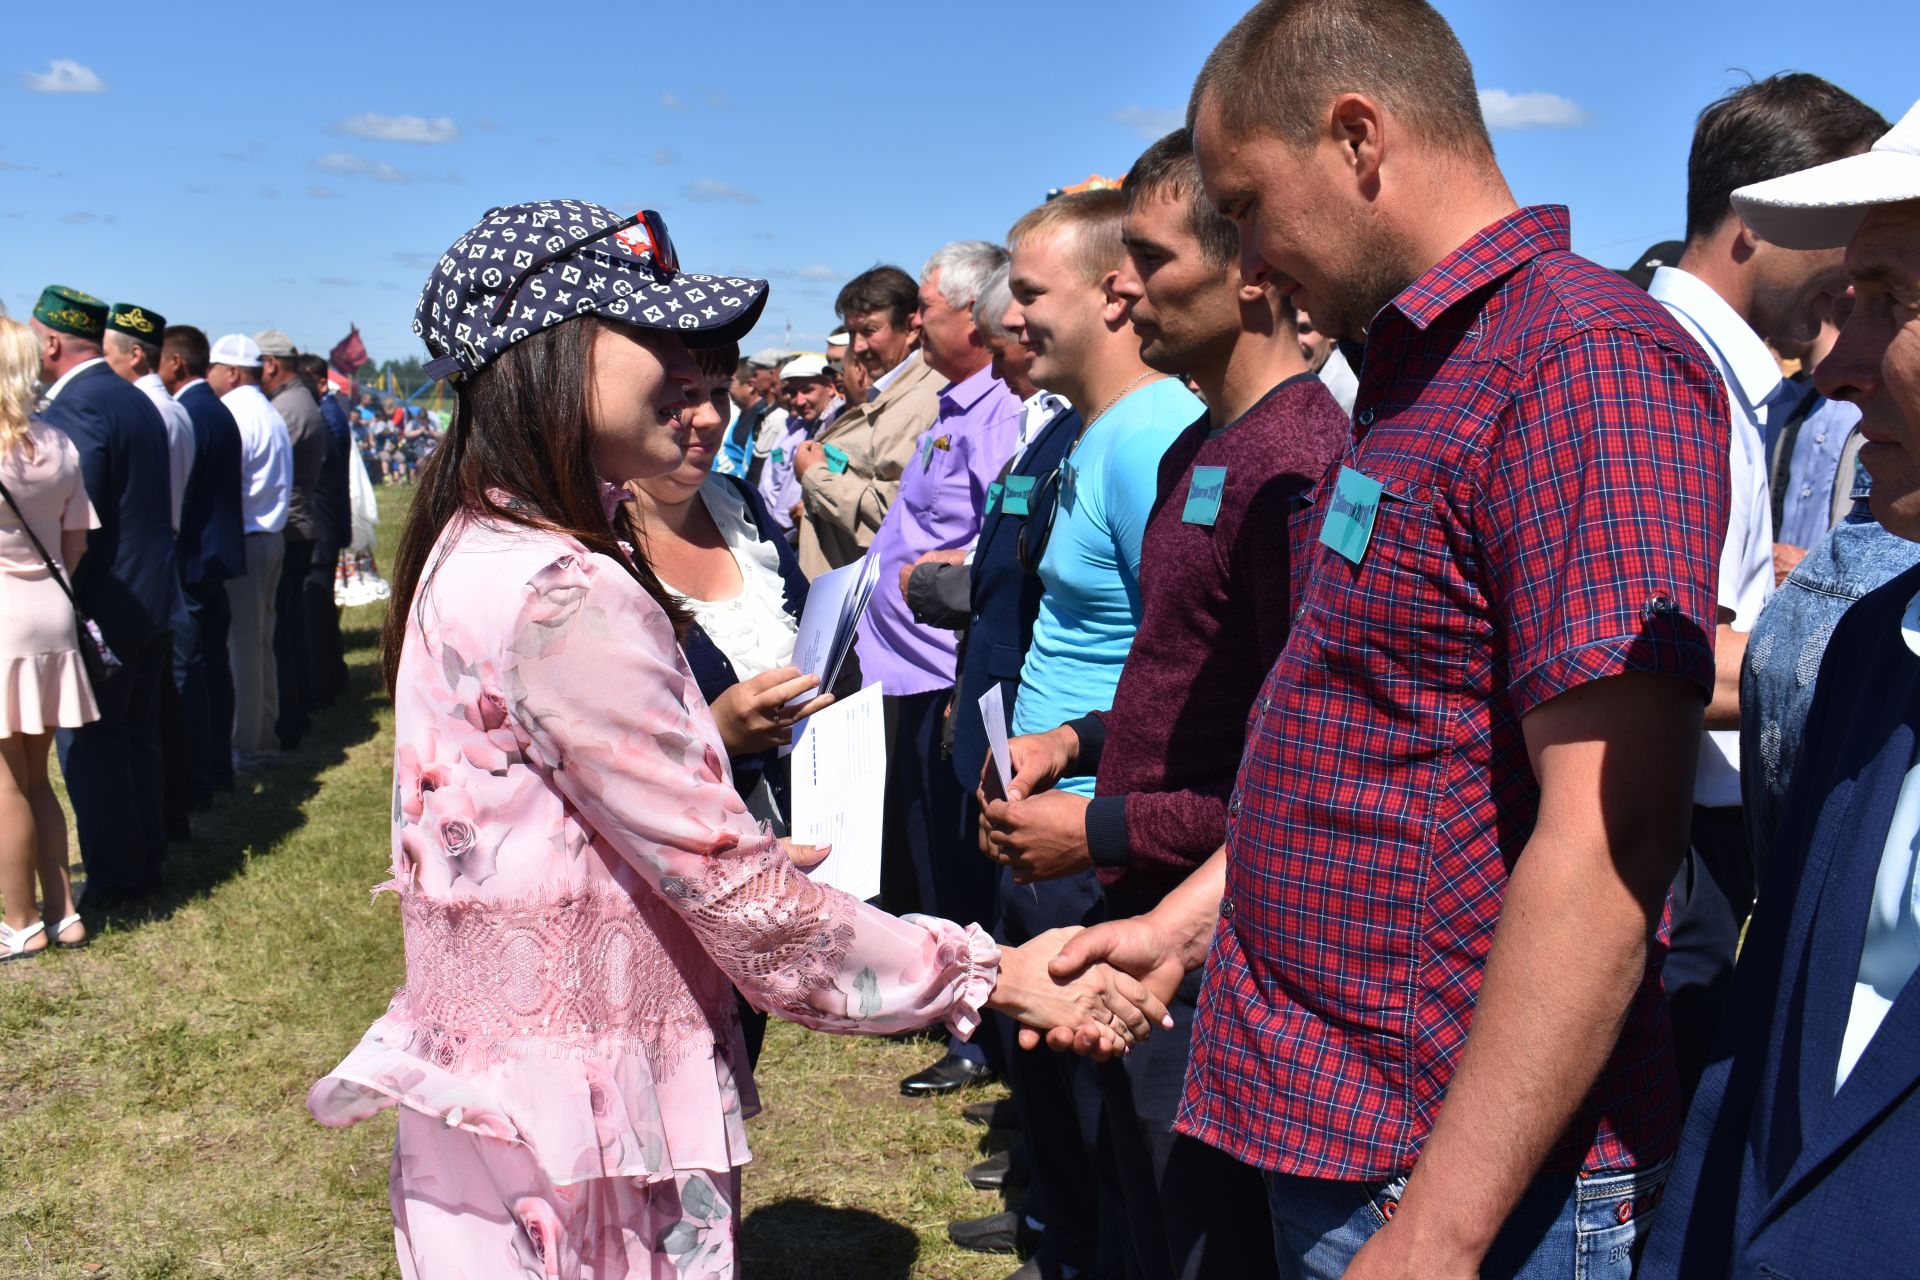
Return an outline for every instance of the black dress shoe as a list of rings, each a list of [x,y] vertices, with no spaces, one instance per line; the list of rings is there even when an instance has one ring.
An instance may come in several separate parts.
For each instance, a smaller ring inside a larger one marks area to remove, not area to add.
[[[1006,1211],[981,1218],[951,1222],[947,1227],[949,1239],[955,1246],[970,1251],[988,1253],[1028,1253],[1038,1246],[1041,1234],[1029,1227],[1021,1213]]]
[[[1018,1112],[1015,1103],[1008,1098],[969,1103],[962,1111],[963,1118],[969,1123],[999,1130],[1016,1131],[1020,1128]]]
[[[901,1094],[910,1097],[926,1097],[944,1095],[971,1085],[994,1079],[996,1074],[991,1067],[949,1053],[934,1064],[902,1080],[900,1086]]]
[[[1007,1184],[1012,1168],[1012,1151],[1008,1150],[997,1153],[971,1166],[965,1173],[966,1180],[975,1190],[990,1191],[999,1191]]]

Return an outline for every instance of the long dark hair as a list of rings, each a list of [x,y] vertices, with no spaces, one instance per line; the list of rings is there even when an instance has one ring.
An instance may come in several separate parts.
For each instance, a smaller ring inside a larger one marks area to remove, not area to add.
[[[564,534],[624,567],[666,611],[678,635],[689,621],[686,611],[664,587],[639,551],[630,558],[617,539],[633,529],[615,530],[602,504],[600,481],[591,463],[592,433],[588,415],[593,340],[604,322],[590,315],[552,327],[516,343],[459,387],[452,424],[418,475],[418,486],[392,565],[392,595],[381,635],[383,676],[390,695],[395,689],[400,658],[418,593],[434,569],[428,562],[442,531],[452,520],[465,515]]]

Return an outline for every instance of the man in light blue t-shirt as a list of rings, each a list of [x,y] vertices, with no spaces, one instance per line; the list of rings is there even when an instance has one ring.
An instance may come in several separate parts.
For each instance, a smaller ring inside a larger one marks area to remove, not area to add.
[[[1121,234],[1126,199],[1120,191],[1094,191],[1059,197],[1024,216],[1010,231],[1012,303],[1002,324],[1033,353],[1033,383],[1070,401],[1085,425],[1059,468],[1041,477],[1006,475],[996,499],[1009,514],[1044,513],[1022,529],[1021,561],[1045,586],[1010,715],[1014,735],[1039,733],[1095,710],[1109,709],[1140,619],[1140,543],[1157,493],[1160,456],[1205,409],[1182,384],[1143,365],[1128,303],[1112,289],[1126,256]],[[1084,1143],[1077,1116],[1098,1114],[1098,1086],[1093,1070],[1079,1060],[1042,1050],[1010,1052],[1006,1075],[1020,1105],[1023,1134],[1033,1173],[1029,1204],[1045,1204],[1044,1224],[1023,1210],[950,1225],[949,1235],[964,1248],[1004,1249],[1033,1244],[1032,1231],[1044,1228],[1036,1253],[1043,1274],[1094,1268],[1100,1232],[1116,1230],[1122,1208],[1094,1183],[1097,1152]],[[1099,917],[1100,889],[1093,872],[1016,886],[999,850],[988,853],[1000,863],[998,938],[1005,943],[1024,941],[1054,927],[1091,923]],[[1091,797],[1093,777],[1059,783]]]
[[[1037,385],[1069,399],[1086,425],[1056,474],[1039,482],[1058,489],[1051,529],[1031,529],[1024,562],[1037,568],[1045,589],[1024,666],[1012,726],[1013,734],[1039,733],[1110,704],[1140,619],[1139,568],[1142,536],[1155,500],[1160,456],[1205,407],[1180,381],[1158,374],[1141,362],[1126,303],[1110,287],[1125,254],[1118,231],[1125,198],[1115,192],[1079,217],[1059,200],[1042,206],[1017,225],[1011,282],[1015,300],[1007,325],[1035,354],[1031,375]],[[1061,789],[1092,795],[1093,777],[1062,779]]]

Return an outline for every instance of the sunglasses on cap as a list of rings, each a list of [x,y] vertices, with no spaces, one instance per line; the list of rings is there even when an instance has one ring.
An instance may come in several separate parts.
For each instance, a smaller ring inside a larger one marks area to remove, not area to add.
[[[605,238],[614,237],[634,255],[647,254],[649,267],[657,279],[665,280],[680,271],[680,262],[662,215],[652,210],[642,210],[602,230],[539,255],[513,277],[492,314],[492,321],[496,326],[504,323],[510,314],[515,297],[526,282],[553,263]]]

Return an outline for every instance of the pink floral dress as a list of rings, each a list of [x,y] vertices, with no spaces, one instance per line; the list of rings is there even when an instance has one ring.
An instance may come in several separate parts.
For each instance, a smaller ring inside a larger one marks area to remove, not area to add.
[[[725,1278],[735,1275],[738,1167],[750,1159],[742,1118],[757,1107],[728,980],[765,1010],[819,1029],[886,1033],[941,1021],[969,1035],[997,976],[998,950],[977,926],[885,914],[810,881],[748,814],[731,784],[722,741],[661,609],[620,565],[562,536],[459,519],[442,535],[417,601],[398,672],[392,881],[402,903],[407,983],[353,1051],[310,1091],[309,1111],[324,1124],[343,1125],[401,1106],[391,1188],[401,1269],[406,1277]]]

